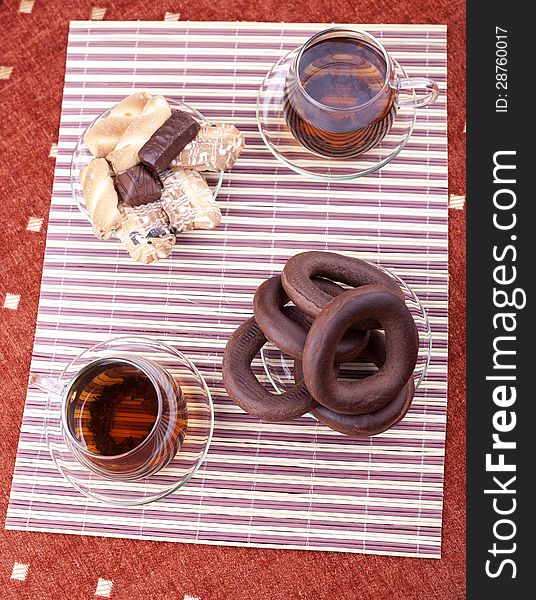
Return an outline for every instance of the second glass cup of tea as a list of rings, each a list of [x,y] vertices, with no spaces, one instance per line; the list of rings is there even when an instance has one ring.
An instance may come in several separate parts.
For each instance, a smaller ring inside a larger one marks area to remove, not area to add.
[[[357,176],[374,170],[372,162],[376,161],[380,167],[389,153],[396,155],[406,142],[413,128],[415,109],[432,103],[438,98],[438,84],[427,77],[407,77],[404,71],[376,38],[364,31],[345,27],[334,27],[318,33],[276,63],[264,80],[259,93],[257,112],[259,127],[264,140],[275,155],[295,170],[322,176],[322,168],[314,165],[331,165],[331,159],[343,161],[362,157],[381,143],[396,123],[397,132],[381,152],[377,151],[367,166],[356,167]],[[320,162],[314,158],[324,159],[324,163]],[[398,113],[406,107],[405,113]]]
[[[127,504],[142,504],[166,495],[184,484],[198,468],[207,452],[213,429],[213,408],[209,390],[201,374],[185,355],[163,342],[135,336],[125,336],[108,340],[89,348],[73,359],[57,378],[34,373],[30,380],[31,386],[49,392],[45,425],[49,449],[58,469],[74,486],[87,495],[108,502]]]

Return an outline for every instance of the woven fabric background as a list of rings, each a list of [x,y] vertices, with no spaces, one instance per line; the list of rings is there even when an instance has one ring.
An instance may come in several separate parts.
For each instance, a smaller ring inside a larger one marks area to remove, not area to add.
[[[443,560],[435,561],[366,556],[190,546],[4,532],[0,536],[0,586],[6,598],[87,598],[91,597],[202,598],[460,598],[464,596],[464,330],[464,217],[463,212],[464,178],[464,8],[452,3],[428,2],[413,14],[409,3],[393,11],[380,2],[362,2],[357,9],[322,2],[310,3],[305,16],[292,1],[280,7],[277,3],[196,3],[194,8],[181,3],[160,3],[157,7],[103,2],[107,7],[81,3],[73,9],[42,0],[0,4],[0,95],[2,156],[0,192],[7,215],[6,242],[1,250],[0,315],[4,333],[0,354],[3,417],[0,424],[2,519],[5,513],[30,358],[44,242],[49,202],[63,78],[68,19],[198,19],[378,22],[437,22],[449,25],[449,136],[451,211],[450,232],[451,313],[449,418],[447,444]]]

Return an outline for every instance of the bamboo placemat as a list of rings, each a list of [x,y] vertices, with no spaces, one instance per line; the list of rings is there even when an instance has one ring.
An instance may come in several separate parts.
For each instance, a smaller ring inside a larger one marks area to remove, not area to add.
[[[429,25],[361,25],[380,39],[411,76],[428,75],[440,83],[439,102],[419,113],[413,137],[398,158],[379,172],[354,183],[327,184],[306,179],[281,166],[263,145],[256,127],[255,100],[263,76],[276,59],[327,25],[301,24],[187,22],[72,22],[70,30],[58,150],[32,366],[32,371],[56,374],[84,348],[113,335],[136,332],[164,339],[189,355],[207,379],[216,404],[215,436],[205,464],[183,490],[155,504],[135,509],[111,508],[86,500],[58,475],[46,447],[43,424],[45,395],[32,387],[28,391],[7,518],[6,528],[204,543],[347,551],[432,557],[440,556],[447,384],[447,296],[448,274],[447,193],[446,27]],[[406,418],[395,428],[371,439],[348,439],[305,417],[287,424],[261,423],[230,403],[221,382],[221,359],[226,340],[238,323],[251,314],[252,295],[260,281],[281,270],[288,256],[307,249],[327,249],[378,262],[396,272],[416,291],[430,315],[434,346],[431,366]],[[215,231],[182,234],[171,257],[148,267],[135,264],[115,241],[98,241],[74,204],[69,185],[70,154],[88,122],[134,89],[145,89],[189,102],[209,118],[231,121],[246,133],[247,147],[236,166],[226,176],[218,200],[225,218]]]

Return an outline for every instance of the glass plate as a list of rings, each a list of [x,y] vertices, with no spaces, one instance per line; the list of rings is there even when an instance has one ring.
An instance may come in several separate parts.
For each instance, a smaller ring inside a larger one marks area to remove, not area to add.
[[[88,128],[99,119],[105,117],[113,109],[110,108],[92,121],[81,135],[73,152],[70,167],[70,182],[73,196],[82,214],[91,222],[89,215],[86,208],[81,184],[80,183],[80,172],[94,157],[89,150],[83,139]],[[201,113],[187,104],[167,97],[167,101],[172,109],[184,111],[191,115],[202,124],[208,122]],[[216,199],[223,181],[224,171],[218,173],[202,172],[212,190],[214,199]]]
[[[375,172],[393,160],[405,146],[409,139],[414,127],[416,116],[416,108],[412,102],[399,107],[392,128],[382,141],[370,150],[359,156],[349,159],[331,159],[316,154],[306,148],[296,140],[287,125],[283,110],[286,78],[291,65],[300,49],[296,48],[283,57],[270,69],[261,86],[257,101],[257,123],[263,140],[273,155],[289,168],[300,174],[322,180],[335,181],[352,180]],[[399,99],[405,102],[416,97],[414,90],[399,90]],[[403,78],[407,77],[403,68],[393,59],[397,77]]]
[[[102,477],[85,467],[75,459],[64,438],[61,425],[61,396],[52,393],[48,395],[45,422],[46,441],[54,463],[60,472],[70,484],[85,496],[109,504],[124,506],[144,505],[163,498],[181,488],[196,472],[206,456],[212,438],[214,415],[211,394],[200,372],[186,356],[168,344],[139,336],[122,336],[98,344],[84,351],[67,366],[58,379],[60,384],[68,382],[87,363],[106,356],[129,355],[138,355],[160,364],[176,379],[181,388],[187,405],[188,421],[185,438],[175,457],[163,468],[154,474],[136,481],[117,481]]]
[[[387,269],[378,265],[374,265],[396,280],[404,293],[406,304],[414,319],[419,335],[419,350],[414,375],[415,390],[417,390],[426,376],[430,360],[432,347],[432,338],[429,320],[426,312],[415,292],[399,277]],[[261,350],[261,359],[268,379],[277,393],[282,393],[294,386],[294,359],[284,353],[268,341]],[[342,380],[368,375],[375,368],[365,363],[361,365],[357,362],[347,366],[343,365],[339,377]]]

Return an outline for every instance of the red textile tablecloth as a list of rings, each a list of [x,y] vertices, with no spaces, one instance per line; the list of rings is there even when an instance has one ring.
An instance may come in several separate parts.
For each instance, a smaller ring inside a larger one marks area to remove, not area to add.
[[[2,523],[5,516],[25,394],[34,331],[54,163],[54,144],[57,139],[69,19],[134,20],[138,19],[247,20],[377,23],[444,23],[448,24],[449,190],[453,198],[449,226],[450,248],[450,334],[449,393],[443,543],[443,559],[435,560],[348,554],[201,546],[5,531],[0,531],[0,589],[4,598],[132,598],[269,599],[320,598],[392,600],[464,598],[465,592],[465,218],[461,198],[465,193],[465,10],[462,1],[401,2],[395,5],[379,0],[364,0],[355,7],[330,0],[303,2],[211,0],[148,3],[104,0],[82,1],[75,8],[55,0],[10,0],[0,3],[0,97],[1,129],[0,195],[4,212],[4,238],[0,260],[0,320],[3,334],[0,349],[0,405],[3,413],[0,422],[0,496]]]

